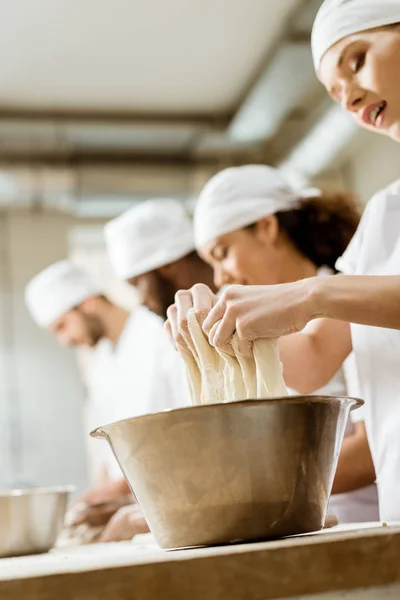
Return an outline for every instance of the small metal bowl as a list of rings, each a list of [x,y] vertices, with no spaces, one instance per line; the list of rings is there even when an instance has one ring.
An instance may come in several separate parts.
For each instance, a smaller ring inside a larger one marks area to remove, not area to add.
[[[64,518],[70,493],[75,489],[72,487],[56,487],[52,488],[37,488],[5,491],[0,493],[0,558],[42,553],[52,549],[63,526]]]
[[[101,427],[92,432],[92,436],[107,439],[159,545],[165,549],[267,539],[316,531],[323,527],[340,449],[350,410],[362,405],[363,401],[342,397],[301,396],[189,407],[134,418]]]

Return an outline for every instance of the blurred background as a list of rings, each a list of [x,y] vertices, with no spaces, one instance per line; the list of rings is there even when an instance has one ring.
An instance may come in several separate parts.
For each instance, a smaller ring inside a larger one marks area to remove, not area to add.
[[[201,187],[216,171],[228,166],[253,162],[280,165],[295,185],[319,185],[349,188],[365,201],[377,190],[400,176],[400,148],[393,142],[356,129],[351,119],[331,103],[314,75],[309,44],[311,25],[321,0],[14,0],[0,0],[0,486],[75,484],[81,489],[88,483],[88,468],[85,450],[88,438],[84,428],[85,390],[79,370],[84,373],[91,356],[60,348],[53,337],[39,330],[26,311],[23,294],[27,281],[48,264],[68,256],[87,268],[114,300],[130,308],[136,301],[131,291],[114,279],[104,254],[102,224],[134,204],[158,196],[178,198],[192,206]]]

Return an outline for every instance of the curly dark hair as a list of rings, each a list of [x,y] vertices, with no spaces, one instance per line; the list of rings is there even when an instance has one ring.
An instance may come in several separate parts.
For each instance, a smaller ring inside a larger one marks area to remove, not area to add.
[[[280,211],[275,214],[279,224],[280,230],[284,232],[300,252],[308,258],[318,267],[327,266],[334,270],[337,259],[344,253],[358,226],[361,214],[358,201],[353,195],[348,192],[321,190],[321,194],[299,200],[298,207],[289,211]]]

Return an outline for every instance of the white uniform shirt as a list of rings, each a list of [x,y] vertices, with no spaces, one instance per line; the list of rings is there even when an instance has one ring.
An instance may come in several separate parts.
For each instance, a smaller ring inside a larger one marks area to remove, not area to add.
[[[93,406],[92,425],[97,426],[132,417],[190,404],[189,391],[184,366],[180,356],[174,349],[164,330],[162,319],[158,317],[143,307],[139,307],[135,312],[130,315],[118,342],[114,344],[107,340],[102,340],[96,349],[88,380],[89,396]],[[112,478],[120,476],[119,468],[107,445],[93,439],[92,450],[94,442],[98,447],[96,453],[101,460],[105,460]]]
[[[400,520],[400,387],[399,382],[400,362],[400,331],[352,324],[351,329],[353,347],[361,396],[366,401],[365,410],[365,419],[370,446],[376,470],[381,520]],[[400,180],[374,196],[367,206],[358,230],[344,255],[338,262],[337,269],[346,274],[371,275],[400,275]]]
[[[375,484],[347,493],[331,495],[328,512],[335,515],[338,519],[340,523],[363,522],[369,522],[379,520],[379,514],[377,490]],[[345,362],[342,369],[340,369],[327,385],[315,392],[315,395],[349,396],[358,397],[360,396],[357,383],[354,355],[352,354]],[[359,408],[351,413],[346,429],[345,437],[352,435],[354,428],[353,422],[364,420],[364,415],[363,408]],[[318,276],[328,276],[334,273],[328,268],[323,268],[318,271]]]

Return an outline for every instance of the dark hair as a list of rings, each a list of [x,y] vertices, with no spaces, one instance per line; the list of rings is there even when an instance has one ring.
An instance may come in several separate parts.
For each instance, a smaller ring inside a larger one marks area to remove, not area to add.
[[[360,218],[360,212],[358,203],[355,197],[350,193],[341,191],[330,191],[322,190],[320,196],[314,196],[301,199],[297,208],[289,211],[282,211],[275,214],[279,224],[280,230],[284,232],[300,252],[308,258],[318,267],[327,266],[334,270],[337,259],[344,253],[358,226]]]

